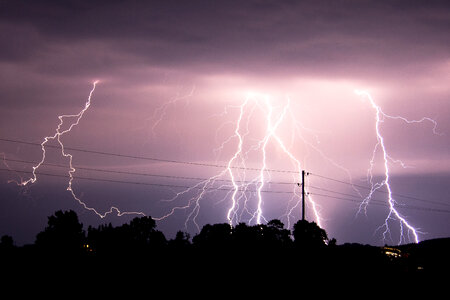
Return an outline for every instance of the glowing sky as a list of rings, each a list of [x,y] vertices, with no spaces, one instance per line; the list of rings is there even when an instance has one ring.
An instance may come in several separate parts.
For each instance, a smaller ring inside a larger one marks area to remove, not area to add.
[[[354,89],[367,89],[386,113],[416,119],[431,117],[438,122],[436,135],[431,123],[408,125],[388,119],[381,126],[392,157],[403,161],[409,168],[392,165],[392,184],[394,192],[427,201],[400,198],[399,203],[422,208],[400,210],[422,232],[421,239],[450,236],[449,213],[422,209],[450,210],[450,34],[450,4],[445,1],[84,1],[0,1],[0,137],[38,143],[56,129],[58,115],[78,113],[85,103],[94,80],[100,80],[89,108],[79,126],[64,138],[65,144],[71,147],[140,156],[225,165],[238,141],[232,140],[220,149],[221,144],[233,134],[233,125],[239,113],[238,107],[249,93],[270,94],[271,101],[280,107],[290,98],[290,118],[279,126],[280,135],[309,172],[344,181],[353,180],[355,184],[366,185],[366,175],[376,138],[374,131],[374,113],[368,102],[354,94]],[[96,225],[105,222],[119,223],[129,221],[130,217],[99,219],[79,206],[66,190],[66,178],[43,177],[34,185],[24,190],[6,181],[19,178],[17,173],[0,171],[0,235],[10,234],[20,243],[33,242],[35,234],[45,226],[47,216],[59,209],[75,209],[84,225]],[[171,198],[177,190],[149,186],[75,180],[74,189],[87,203],[103,210],[115,205],[157,217],[167,212],[172,204],[161,200]],[[325,230],[339,242],[383,243],[376,228],[384,222],[386,206],[372,205],[366,215],[355,216],[359,202],[319,197]],[[202,178],[216,174],[219,169],[143,161],[74,152],[74,166]],[[203,201],[198,224],[226,222],[227,199],[219,191]],[[40,161],[40,147],[0,141],[0,151],[7,159]],[[179,185],[192,185],[195,181],[100,173],[79,170],[79,176]],[[284,214],[289,195],[270,194],[265,202],[266,219],[277,218]],[[182,211],[157,224],[169,237],[183,227],[189,211]],[[296,168],[275,145],[270,145],[270,168],[291,170]],[[311,176],[310,185],[346,194],[355,194],[349,186]],[[256,113],[248,123],[254,139],[261,138],[263,118]],[[12,168],[31,172],[31,164],[7,161]],[[54,150],[50,150],[50,163],[67,164]],[[68,170],[47,166],[43,171],[64,175]],[[249,156],[248,166],[258,167],[259,156]],[[278,175],[272,181],[292,180],[292,175]],[[380,163],[374,170],[376,175],[381,175],[383,167]],[[396,224],[393,229],[393,243],[397,242]],[[291,190],[285,187],[274,186],[272,190]],[[195,227],[189,222],[188,230],[195,234]],[[375,199],[384,200],[384,195],[379,193]]]

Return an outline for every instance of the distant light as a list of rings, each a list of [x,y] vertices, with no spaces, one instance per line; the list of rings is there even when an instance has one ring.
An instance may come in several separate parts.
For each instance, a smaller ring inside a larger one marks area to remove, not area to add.
[[[386,256],[390,257],[391,258],[399,258],[403,255],[401,255],[401,250],[397,249],[398,248],[387,247],[383,247],[382,250]]]

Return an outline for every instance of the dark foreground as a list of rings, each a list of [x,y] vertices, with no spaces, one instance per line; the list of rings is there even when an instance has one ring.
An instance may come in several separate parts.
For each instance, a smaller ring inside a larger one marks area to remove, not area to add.
[[[14,246],[12,238],[3,236],[0,247],[1,272],[4,286],[23,286],[25,291],[30,287],[48,292],[54,287],[67,287],[71,290],[95,288],[99,291],[146,291],[181,294],[183,290],[214,290],[215,296],[235,296],[239,294],[238,290],[261,294],[266,292],[299,290],[311,284],[320,288],[317,293],[328,292],[326,286],[339,282],[347,282],[349,288],[357,284],[361,287],[369,287],[376,280],[384,286],[407,284],[409,290],[434,280],[447,279],[450,268],[450,238],[430,240],[419,243],[392,247],[379,247],[357,244],[337,245],[336,240],[328,238],[325,231],[312,222],[300,221],[295,224],[293,232],[284,228],[280,221],[274,219],[265,225],[249,226],[241,223],[232,228],[227,224],[205,225],[199,234],[191,238],[185,233],[179,232],[173,240],[167,240],[150,217],[137,218],[119,227],[104,225],[84,232],[75,212],[56,212],[49,220],[48,226],[38,234],[34,244],[20,247]]]
[[[294,291],[313,289],[315,293],[335,293],[346,295],[347,291],[354,293],[354,288],[380,292],[379,288],[389,287],[390,292],[410,293],[414,290],[428,290],[430,286],[436,291],[445,291],[448,280],[450,239],[440,239],[427,241],[414,245],[401,246],[403,256],[390,258],[381,248],[355,244],[338,245],[331,249],[323,249],[307,250],[294,248],[287,250],[244,248],[199,249],[192,248],[183,250],[166,249],[154,250],[144,254],[131,251],[106,255],[87,253],[81,254],[57,254],[43,253],[31,247],[18,249],[12,254],[3,253],[1,259],[2,268],[1,272],[7,287],[21,285],[25,289],[20,292],[31,290],[43,295],[54,292],[54,288],[67,290],[71,293],[77,293],[101,296],[105,294],[114,296],[116,292],[128,296],[134,295],[167,293],[173,296],[189,293],[209,296],[211,292],[221,295],[225,293],[263,296],[267,293],[280,293],[288,296]]]

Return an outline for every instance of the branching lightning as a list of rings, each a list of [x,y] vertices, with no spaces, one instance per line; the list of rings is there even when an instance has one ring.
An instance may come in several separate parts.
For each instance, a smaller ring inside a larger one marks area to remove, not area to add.
[[[32,176],[27,180],[21,180],[21,182],[15,182],[21,186],[26,186],[35,183],[38,178],[37,170],[43,165],[46,159],[46,144],[50,141],[56,139],[60,147],[62,156],[68,158],[69,164],[69,172],[68,170],[69,179],[67,189],[71,194],[72,196],[83,208],[93,212],[97,215],[102,218],[111,213],[116,212],[118,216],[129,214],[134,214],[145,215],[141,212],[122,212],[116,207],[112,206],[108,211],[101,213],[94,208],[90,207],[75,194],[73,187],[74,174],[77,170],[73,165],[73,155],[65,151],[64,145],[61,139],[65,134],[70,132],[74,127],[78,125],[84,114],[90,108],[92,96],[99,81],[94,81],[93,86],[83,109],[78,114],[64,115],[58,115],[59,123],[53,136],[46,136],[41,144],[42,156],[40,162],[36,165],[32,167]],[[65,120],[73,120],[72,123],[69,123],[68,128],[64,130],[62,128],[64,124],[65,127]]]
[[[385,113],[382,110],[375,102],[369,93],[365,91],[356,90],[355,93],[358,95],[368,99],[372,108],[375,110],[375,129],[377,141],[374,147],[368,171],[368,177],[371,188],[368,194],[360,204],[358,214],[362,211],[367,212],[367,207],[372,197],[376,191],[384,187],[386,188],[388,197],[387,201],[389,206],[389,211],[385,219],[384,224],[379,227],[379,229],[384,229],[383,234],[383,239],[386,240],[388,236],[392,239],[389,223],[390,220],[398,221],[400,232],[399,244],[405,241],[407,237],[412,238],[414,242],[419,243],[418,229],[414,227],[407,221],[405,216],[401,215],[396,208],[397,204],[396,200],[393,197],[392,188],[390,184],[390,171],[389,167],[390,163],[395,163],[399,164],[403,167],[406,167],[402,161],[394,159],[389,155],[385,142],[385,140],[381,132],[380,125],[382,123],[387,119],[400,120],[408,124],[421,123],[427,121],[433,124],[433,134],[439,134],[436,130],[437,126],[437,122],[431,118],[425,117],[418,120],[409,120],[400,116],[392,116]],[[384,179],[380,182],[374,182],[373,170],[375,165],[375,157],[379,150],[381,151],[383,159],[384,175]]]
[[[295,136],[296,131],[305,130],[312,132],[299,123],[292,112],[290,97],[285,97],[283,101],[273,101],[268,94],[249,93],[238,106],[228,106],[222,116],[228,115],[231,110],[237,110],[237,118],[233,121],[229,120],[216,130],[216,139],[220,130],[231,124],[233,129],[231,134],[213,151],[216,155],[231,147],[232,151],[226,159],[219,172],[207,179],[203,179],[189,187],[174,193],[174,197],[162,201],[173,204],[167,213],[153,219],[163,220],[182,210],[186,212],[185,228],[191,221],[199,231],[201,229],[197,221],[200,211],[201,203],[211,192],[226,191],[218,203],[229,203],[224,215],[231,227],[243,221],[256,224],[267,222],[264,212],[265,199],[264,192],[274,172],[284,172],[270,168],[271,156],[269,145],[276,147],[294,166],[294,170],[288,172],[292,174],[292,195],[284,214],[289,229],[295,212],[300,210],[301,197],[298,186],[302,179],[303,164],[286,144],[280,133],[282,124],[289,121],[293,125],[292,136],[301,140],[330,164],[342,170],[347,174],[353,189],[363,199],[359,206],[358,214],[363,212],[367,214],[368,206],[375,193],[381,189],[386,189],[388,212],[383,224],[376,230],[383,230],[383,239],[392,239],[390,226],[392,222],[398,223],[400,231],[399,244],[408,240],[419,242],[419,230],[398,211],[398,204],[393,195],[390,179],[391,175],[390,169],[391,163],[407,167],[402,161],[393,158],[389,153],[380,125],[387,119],[400,121],[409,124],[428,122],[433,125],[433,133],[439,135],[436,121],[426,117],[414,121],[400,116],[392,116],[384,113],[368,92],[356,90],[356,94],[368,100],[375,113],[375,127],[376,141],[367,171],[370,190],[365,198],[352,183],[350,172],[345,168],[328,157],[315,145],[309,142],[299,133]],[[73,164],[73,155],[66,151],[62,138],[78,125],[91,104],[91,99],[98,83],[95,80],[83,109],[79,113],[58,116],[59,122],[53,135],[46,136],[41,144],[42,156],[40,161],[32,167],[32,176],[26,180],[22,179],[17,184],[24,187],[36,182],[39,174],[38,170],[46,161],[46,146],[54,148],[46,143],[56,140],[64,158],[68,159],[68,184],[66,189],[83,208],[92,212],[101,218],[113,213],[118,216],[127,215],[146,215],[139,211],[122,211],[113,205],[105,213],[87,205],[75,192],[73,188],[74,174],[76,170]],[[169,105],[193,95],[194,87],[188,95],[174,98],[168,103],[157,109],[152,117],[155,121],[152,128],[152,133],[161,121]],[[322,228],[321,206],[307,192],[307,201],[311,218]],[[382,155],[383,177],[381,181],[376,181],[374,174],[378,154]],[[257,133],[250,125],[255,119],[258,123]],[[5,166],[10,169],[3,154]],[[250,156],[253,160],[250,166]],[[317,142],[318,137],[314,134]]]
[[[299,209],[300,194],[295,190],[298,186],[294,183],[301,181],[301,162],[286,146],[281,137],[277,132],[280,126],[289,114],[290,98],[286,99],[285,104],[281,107],[274,105],[268,95],[250,93],[239,106],[233,107],[239,110],[238,118],[233,123],[233,134],[225,140],[215,152],[220,151],[229,143],[235,142],[236,146],[224,169],[217,174],[197,184],[190,188],[178,193],[172,198],[166,201],[174,201],[193,192],[193,196],[189,198],[186,204],[172,208],[169,213],[158,219],[163,219],[172,215],[175,211],[183,209],[190,209],[185,225],[185,227],[190,219],[198,229],[199,227],[196,221],[200,208],[200,204],[211,188],[223,178],[227,178],[230,183],[221,184],[219,188],[225,188],[229,190],[221,201],[229,201],[230,205],[225,216],[231,226],[244,220],[250,223],[260,224],[267,221],[263,213],[264,199],[263,195],[266,184],[270,179],[270,169],[268,169],[268,145],[273,142],[294,164],[297,171],[292,186],[294,190],[293,196],[286,209],[286,216],[288,220],[288,226],[290,226],[290,218],[295,209]],[[261,138],[254,141],[248,136],[250,132],[249,124],[254,117],[261,117],[265,123],[265,129]],[[259,166],[255,168],[248,168],[247,162],[251,152],[256,152],[259,159]],[[317,204],[309,196],[308,200],[317,223],[321,226],[319,213]]]
[[[193,95],[195,90],[195,86],[193,86],[188,94],[184,95],[177,95],[167,102],[165,102],[160,106],[155,109],[152,117],[148,119],[145,120],[148,121],[151,119],[154,120],[153,123],[151,130],[154,137],[156,135],[155,131],[156,127],[160,124],[167,112],[168,107],[176,104],[180,101],[184,100],[188,100]]]

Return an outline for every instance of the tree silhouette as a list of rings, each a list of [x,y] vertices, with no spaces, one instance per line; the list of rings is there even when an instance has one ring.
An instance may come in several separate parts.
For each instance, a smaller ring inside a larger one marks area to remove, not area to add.
[[[149,216],[142,217],[137,217],[131,220],[129,226],[123,225],[123,226],[127,232],[128,237],[130,240],[130,246],[135,247],[147,248],[151,246],[156,247],[165,245],[166,240],[162,232],[156,230],[156,222]]]
[[[97,228],[89,227],[88,232],[87,241],[97,255],[113,255],[121,253],[128,253],[132,252],[136,255],[141,256],[145,253],[151,250],[161,249],[162,247],[166,246],[167,241],[164,235],[161,231],[156,230],[156,222],[149,216],[142,217],[137,217],[131,220],[129,224],[124,224],[115,228],[111,224],[105,225],[101,225]]]
[[[65,211],[58,210],[54,215],[48,217],[48,224],[46,228],[36,236],[36,246],[49,252],[59,252],[70,253],[79,252],[82,248],[83,242],[85,235],[83,229],[83,225],[79,222],[77,214],[73,210]]]
[[[291,233],[289,229],[284,229],[284,225],[279,219],[275,219],[268,222],[263,233],[266,241],[273,247],[284,247],[289,246],[293,243],[290,237]]]
[[[231,241],[232,228],[229,224],[225,223],[218,224],[213,225],[207,224],[201,229],[200,233],[193,238],[193,245],[201,247],[211,247],[215,248],[229,246]]]
[[[12,237],[8,235],[3,235],[1,238],[0,242],[0,246],[6,248],[10,248],[14,246],[14,242]]]
[[[190,246],[191,244],[189,240],[190,239],[190,235],[189,234],[182,231],[178,231],[176,234],[175,238],[171,240],[168,242],[169,246],[173,249],[184,249]]]
[[[244,223],[238,223],[232,230],[232,238],[233,246],[243,248],[256,248],[261,246],[263,237],[262,234],[262,230],[261,226],[249,226]]]
[[[143,267],[147,267],[151,270],[157,270],[156,274],[169,277],[175,270],[180,278],[186,278],[194,270],[211,278],[233,278],[241,274],[248,274],[240,268],[247,268],[257,274],[266,274],[260,278],[270,278],[271,283],[281,278],[279,275],[297,269],[309,277],[319,270],[322,275],[324,270],[331,273],[347,271],[361,274],[393,272],[397,274],[420,272],[435,272],[440,275],[448,264],[447,254],[450,244],[450,239],[435,240],[395,247],[400,251],[401,257],[396,258],[388,257],[382,248],[368,245],[350,244],[338,245],[335,239],[328,239],[326,231],[313,222],[299,221],[294,225],[293,236],[280,220],[272,220],[267,223],[250,226],[244,223],[240,223],[233,227],[226,223],[221,224],[205,225],[193,239],[191,245],[189,234],[179,230],[173,240],[167,241],[163,233],[157,230],[155,221],[150,217],[139,217],[117,227],[107,223],[94,228],[89,226],[86,239],[83,227],[74,211],[57,211],[48,218],[48,223],[44,230],[36,235],[36,245],[15,246],[11,236],[5,235],[0,240],[0,262],[3,267],[10,265],[12,270],[20,270],[31,266],[36,270],[47,268],[58,270],[54,274],[60,274],[69,270],[82,270],[87,274],[109,266],[111,271],[117,272],[117,268],[128,274],[139,274]]]
[[[13,239],[11,236],[7,235],[3,235],[1,238],[0,243],[0,253],[5,254],[3,253],[8,253],[12,252],[15,248]]]
[[[87,241],[91,248],[97,254],[101,254],[115,251],[120,248],[121,243],[117,236],[117,229],[113,227],[111,223],[107,224],[100,225],[96,228],[89,226],[87,234]]]
[[[294,229],[293,234],[296,245],[305,248],[323,248],[326,244],[327,239],[328,239],[326,231],[318,226],[315,222],[309,222],[305,220],[300,220],[294,224]]]

